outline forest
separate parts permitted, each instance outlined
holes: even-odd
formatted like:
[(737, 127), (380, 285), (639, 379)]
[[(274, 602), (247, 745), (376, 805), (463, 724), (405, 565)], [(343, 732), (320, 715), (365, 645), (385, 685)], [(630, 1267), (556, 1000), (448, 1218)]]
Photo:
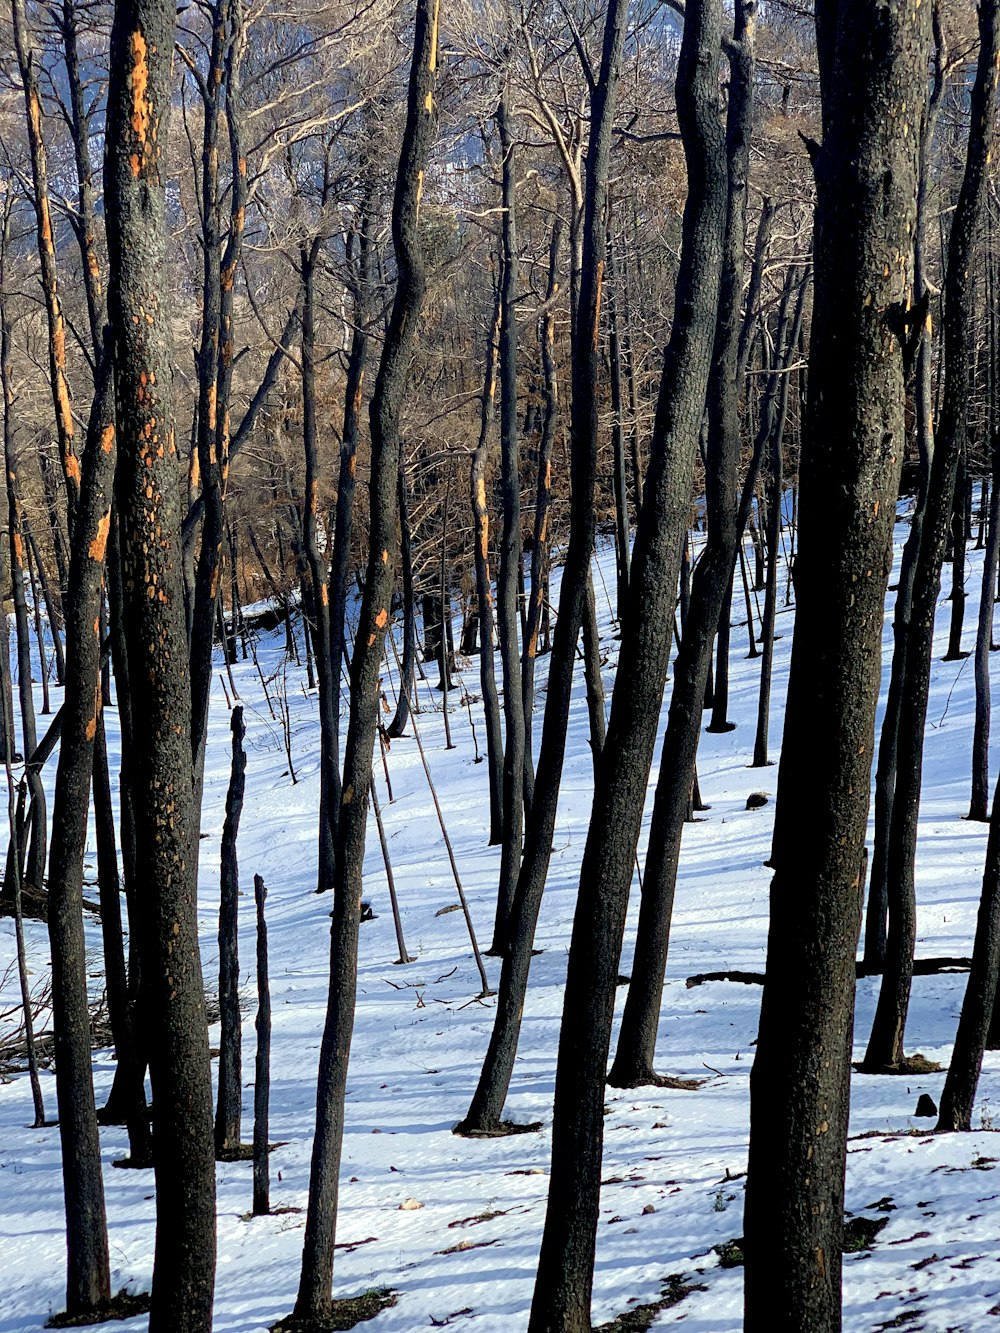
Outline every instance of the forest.
[(1000, 1146), (1000, 782), (990, 712), (1000, 580), (1000, 0), (311, 0), (297, 12), (269, 0), (12, 0), (0, 7), (0, 385), (5, 508), (0, 502), (0, 738), (6, 806), (0, 901), (0, 1333), (96, 1325), (158, 1333), (320, 1333), (341, 1329), (638, 1333), (680, 1324), (706, 1333), (980, 1333), (1000, 1319)]

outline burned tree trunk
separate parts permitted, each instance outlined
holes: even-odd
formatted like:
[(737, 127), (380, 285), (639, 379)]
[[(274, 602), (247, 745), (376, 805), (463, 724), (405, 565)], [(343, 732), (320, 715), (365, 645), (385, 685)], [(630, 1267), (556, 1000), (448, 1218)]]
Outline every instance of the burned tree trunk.
[[(768, 955), (758, 1047), (751, 1076), (751, 1141), (745, 1217), (745, 1327), (749, 1333), (832, 1333), (840, 1328), (840, 1279), (844, 1179), (857, 946), (885, 594), (905, 427), (904, 349), (910, 251), (915, 223), (919, 132), (924, 110), (930, 21), (926, 5), (876, 9), (862, 0), (822, 0), (815, 9), (823, 115), (823, 143), (816, 153), (815, 291), (807, 411), (800, 468), (799, 546), (796, 558), (797, 609), (778, 783)], [(787, 1258), (775, 1268), (775, 1247)]]
[(401, 458), (397, 483), (400, 536), (400, 548), (403, 615), (403, 649), (400, 667), (400, 687), (395, 714), (386, 730), (386, 737), (395, 738), (403, 734), (410, 712), (416, 665), (416, 613), (408, 493), (405, 466)]
[(255, 1026), (257, 1041), (255, 1064), (253, 1160), (253, 1198), (252, 1211), (255, 1216), (270, 1212), (268, 1154), (270, 1074), (271, 1005), (268, 972), (268, 952), (265, 907), (267, 890), (261, 875), (254, 875), (254, 882), (257, 924), (256, 965), (258, 1008)]
[(503, 841), (492, 951), (502, 953), (507, 946), (511, 910), (521, 858), (523, 827), (523, 787), (525, 732), (519, 642), (518, 577), (522, 569), (520, 486), (518, 462), (517, 387), (516, 365), (517, 353), (516, 311), (518, 264), (515, 216), (515, 144), (511, 122), (511, 85), (507, 77), (496, 116), (502, 154), (502, 258), (499, 342), (501, 481), (503, 519), (498, 586), (498, 625), (503, 676), (505, 730), (503, 760)]
[[(358, 445), (361, 418), (362, 396), (368, 350), (368, 336), (370, 265), (370, 227), (371, 185), (369, 181), (362, 205), (358, 228), (348, 239), (348, 258), (352, 266), (350, 280), (353, 304), (353, 326), (347, 370), (333, 546), (329, 579), (330, 675), (333, 698), (333, 748), (332, 767), (340, 774), (340, 679), (345, 656), (345, 620), (353, 527)], [(402, 529), (406, 498), (400, 490), (400, 524)], [(406, 524), (405, 541), (410, 538)]]
[(99, 1137), (91, 1070), (90, 1029), (83, 915), (83, 872), (96, 734), (101, 720), (100, 609), (116, 461), (110, 364), (106, 360), (100, 368), (88, 430), (81, 489), (73, 526), (66, 606), (68, 665), (53, 810), (48, 919), (52, 959), (53, 1007), (60, 1134), (63, 1154), (69, 1264), (67, 1313), (95, 1313), (110, 1300), (110, 1272)]
[(503, 838), (503, 743), (494, 658), (494, 608), (489, 563), (489, 516), (486, 481), (497, 381), (497, 351), (502, 313), (502, 291), (497, 288), (493, 323), (487, 339), (486, 366), (480, 412), (480, 433), (470, 466), (470, 487), (474, 534), (474, 557), (479, 625), (480, 685), (483, 699), (490, 798), (490, 845), (500, 844)]
[(570, 535), (561, 585), (559, 614), (556, 620), (538, 768), (498, 995), (497, 1014), (480, 1078), (467, 1115), (456, 1129), (458, 1133), (497, 1132), (515, 1060), (534, 935), (549, 863), (566, 741), (574, 663), (594, 542), (593, 492), (596, 467), (596, 383), (601, 289), (603, 276), (609, 160), (628, 0), (611, 0), (606, 18), (600, 75), (591, 97), (591, 135), (588, 156), (580, 293), (576, 322), (581, 333), (572, 365), (571, 454), (572, 485)]
[(75, 451), (75, 432), (70, 391), (66, 371), (66, 323), (59, 294), (56, 261), (56, 245), (49, 193), (47, 159), (43, 135), (43, 112), (38, 77), (39, 63), (28, 23), (25, 0), (12, 0), (12, 17), (15, 48), (25, 101), (27, 134), (31, 161), (37, 243), (48, 328), (49, 377), (53, 403), (57, 438), (67, 492), (69, 526), (71, 531), (80, 490), (80, 464)]
[(240, 1148), (242, 1096), (241, 1017), (239, 995), (238, 921), (239, 876), (236, 844), (244, 797), (246, 757), (243, 745), (245, 730), (242, 706), (236, 705), (231, 714), (232, 762), (221, 848), (221, 873), (218, 941), (219, 945), (219, 999), (221, 1026), (217, 1101), (215, 1121), (215, 1152), (219, 1157)]
[(334, 891), (329, 999), (320, 1055), (316, 1121), (302, 1267), (294, 1317), (303, 1321), (329, 1319), (348, 1061), (355, 1009), (359, 915), (370, 777), (379, 706), (378, 682), (392, 594), (398, 508), (396, 491), (400, 456), (399, 427), (409, 361), (426, 282), (419, 232), (420, 195), (433, 140), (436, 117), (434, 95), (438, 57), (438, 12), (436, 0), (418, 0), (404, 131), (393, 205), (393, 237), (398, 273), (396, 290), (370, 409), (371, 447), (369, 554), (357, 637), (351, 664), (351, 710), (346, 744)]
[(964, 176), (950, 234), (944, 293), (944, 385), (939, 427), (929, 474), (925, 515), (913, 572), (912, 604), (901, 685), (895, 785), (887, 851), (889, 921), (883, 981), (864, 1063), (867, 1073), (899, 1068), (904, 1059), (904, 1038), (916, 935), (915, 866), (918, 812), (922, 775), (923, 743), (941, 566), (952, 516), (956, 474), (967, 436), (968, 363), (972, 337), (972, 319), (969, 293), (971, 266), (987, 184), (987, 169), (997, 102), (995, 61), (1000, 53), (1000, 6), (996, 0), (985, 0), (979, 9), (980, 57), (971, 103), (971, 124)]
[(530, 588), (523, 645), (522, 684), (524, 698), (525, 742), (525, 808), (529, 819), (534, 785), (534, 764), (532, 748), (534, 693), (534, 664), (537, 656), (547, 582), (549, 511), (552, 494), (552, 453), (558, 409), (558, 387), (554, 351), (554, 307), (559, 288), (557, 277), (559, 252), (563, 228), (562, 219), (558, 217), (553, 224), (549, 249), (549, 261), (544, 313), (539, 323), (539, 338), (543, 370), (543, 390), (544, 402), (538, 451), (534, 527), (531, 557)]
[(215, 1267), (215, 1174), (210, 1063), (196, 912), (198, 817), (192, 769), (191, 713), (172, 382), (173, 366), (165, 251), (167, 227), (164, 167), (169, 157), (169, 117), (175, 10), (172, 0), (116, 0), (112, 30), (105, 155), (105, 183), (110, 264), (109, 306), (113, 335), (119, 463), (115, 490), (121, 530), (123, 614), (133, 715), (144, 721), (130, 760), (130, 795), (135, 827), (136, 879), (144, 886), (140, 917), (150, 1068), (154, 1096), (157, 1224), (150, 1333), (210, 1333)]
[(763, 437), (755, 448), (740, 503), (736, 497), (740, 441), (738, 404), (742, 374), (738, 361), (739, 307), (745, 239), (754, 55), (752, 11), (743, 0), (737, 6), (730, 58), (731, 76), (726, 135), (728, 201), (719, 304), (708, 393), (709, 438), (706, 477), (708, 540), (697, 567), (674, 676), (647, 851), (632, 976), (610, 1080), (620, 1087), (655, 1081), (654, 1056), (682, 830), (689, 811), (705, 689), (711, 661), (712, 641), (733, 580), (737, 544), (741, 540), (763, 448)]
[[(0, 378), (4, 408), (3, 444), (5, 468), (12, 601), (14, 609), (22, 747), (25, 758), (32, 754), (37, 744), (36, 721), (33, 694), (29, 619), (25, 593), (26, 555), (22, 519), (22, 509), (14, 435), (15, 399), (11, 368), (11, 331), (9, 305), (8, 268), (10, 257), (10, 196), (9, 192), (0, 239)], [(38, 890), (43, 886), (46, 855), (46, 799), (39, 773), (29, 766), (26, 773), (31, 799), (31, 842), (24, 870), (24, 878)]]
[(687, 0), (676, 84), (677, 111), (687, 164), (688, 183), (672, 332), (664, 359), (643, 498), (634, 541), (629, 599), (606, 743), (599, 761), (593, 811), (584, 852), (568, 966), (554, 1100), (552, 1161), (547, 1210), (529, 1325), (530, 1332), (588, 1330), (599, 1202), (607, 1058), (626, 909), (668, 664), (683, 531), (686, 524), (713, 352), (727, 209), (727, 173), (724, 137), (718, 107), (718, 64), (722, 33), (720, 0)]

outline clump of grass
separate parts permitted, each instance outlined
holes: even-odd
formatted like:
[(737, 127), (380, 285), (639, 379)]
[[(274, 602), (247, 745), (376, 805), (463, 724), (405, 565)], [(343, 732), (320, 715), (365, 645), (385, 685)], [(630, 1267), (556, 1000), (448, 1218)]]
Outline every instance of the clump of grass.
[(54, 1315), (44, 1327), (56, 1329), (83, 1327), (115, 1320), (121, 1320), (148, 1313), (151, 1306), (151, 1295), (147, 1292), (133, 1294), (123, 1288), (107, 1303), (88, 1313), (71, 1315), (65, 1312)]
[(334, 1301), (330, 1317), (321, 1320), (287, 1317), (271, 1326), (271, 1333), (341, 1333), (374, 1318), (384, 1310), (395, 1306), (398, 1302), (398, 1293), (388, 1288), (372, 1288), (357, 1296)]

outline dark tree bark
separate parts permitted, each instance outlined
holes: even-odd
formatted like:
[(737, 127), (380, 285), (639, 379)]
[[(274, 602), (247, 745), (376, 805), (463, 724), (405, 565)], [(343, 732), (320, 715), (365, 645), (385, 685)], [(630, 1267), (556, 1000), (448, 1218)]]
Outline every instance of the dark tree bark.
[(582, 640), (584, 664), (584, 677), (589, 724), (589, 738), (596, 782), (598, 762), (605, 743), (607, 727), (601, 660), (601, 651), (592, 566), (588, 570), (584, 593), (582, 628)]
[(253, 1198), (252, 1211), (255, 1216), (269, 1213), (269, 1172), (268, 1157), (270, 1070), (271, 1010), (268, 972), (268, 951), (265, 915), (266, 887), (261, 875), (254, 875), (254, 884), (257, 926), (256, 945), (256, 967), (258, 1007), (255, 1025), (257, 1041), (255, 1063), (253, 1156)]
[(643, 499), (634, 542), (629, 599), (607, 738), (598, 768), (593, 812), (585, 846), (567, 974), (554, 1101), (552, 1162), (547, 1210), (529, 1325), (530, 1332), (589, 1330), (594, 1254), (599, 1206), (605, 1080), (625, 916), (669, 657), (682, 537), (687, 520), (713, 350), (727, 209), (727, 166), (717, 98), (722, 5), (716, 0), (687, 0), (675, 99), (687, 166), (688, 184), (672, 333), (665, 353)]
[(994, 795), (986, 855), (981, 899), (971, 966), (951, 1059), (940, 1102), (937, 1131), (970, 1130), (975, 1097), (1000, 977), (1000, 783)]
[(932, 328), (927, 281), (927, 253), (929, 222), (930, 157), (935, 125), (946, 85), (945, 75), (947, 54), (937, 8), (932, 19), (934, 38), (934, 78), (920, 139), (920, 171), (914, 244), (914, 298), (917, 309), (926, 310), (917, 353), (914, 399), (919, 467), (918, 493), (909, 531), (903, 549), (893, 616), (893, 650), (887, 699), (880, 735), (874, 787), (874, 833), (864, 937), (864, 962), (871, 972), (880, 972), (885, 962), (887, 932), (889, 836), (895, 790), (901, 696), (912, 601), (914, 569), (923, 526), (934, 437), (933, 364)]
[(949, 536), (951, 547), (952, 581), (950, 595), (951, 607), (948, 649), (943, 660), (952, 661), (962, 660), (970, 654), (962, 652), (961, 643), (966, 602), (965, 579), (966, 550), (969, 526), (967, 515), (970, 503), (971, 483), (968, 477), (966, 462), (966, 451), (964, 447), (958, 459), (951, 528)]
[(61, 517), (57, 479), (55, 475), (55, 464), (49, 455), (39, 451), (38, 458), (47, 515), (53, 548), (61, 598), (67, 587), (69, 561), (67, 540)]
[(543, 371), (543, 393), (544, 403), (538, 449), (534, 527), (531, 554), (530, 587), (523, 644), (522, 685), (524, 699), (525, 739), (525, 810), (529, 819), (534, 786), (534, 763), (532, 747), (534, 692), (534, 666), (538, 651), (547, 586), (549, 510), (552, 494), (552, 453), (558, 409), (558, 383), (554, 352), (554, 307), (559, 288), (557, 277), (559, 252), (563, 228), (562, 218), (556, 217), (551, 234), (545, 304), (538, 331)]
[(597, 410), (596, 389), (601, 290), (605, 249), (607, 184), (614, 117), (628, 7), (627, 0), (610, 0), (605, 25), (600, 75), (592, 93), (590, 143), (588, 154), (579, 298), (575, 323), (579, 333), (572, 364), (570, 537), (564, 567), (550, 663), (541, 748), (527, 830), (498, 995), (496, 1017), (482, 1071), (468, 1112), (456, 1133), (494, 1133), (498, 1129), (514, 1065), (535, 930), (549, 864), (566, 739), (575, 658), (594, 540), (593, 493), (596, 469)]
[[(330, 674), (334, 698), (333, 719), (333, 765), (340, 774), (340, 679), (345, 656), (345, 622), (353, 527), (358, 445), (361, 420), (362, 397), (369, 343), (368, 326), (369, 312), (371, 183), (367, 182), (357, 229), (347, 240), (353, 310), (353, 324), (346, 379), (333, 547), (329, 579), (330, 599)], [(401, 525), (406, 503), (402, 488), (399, 497)], [(402, 540), (409, 541), (408, 523)]]
[(713, 637), (732, 586), (737, 546), (742, 537), (762, 451), (762, 440), (755, 447), (741, 502), (737, 502), (737, 472), (740, 452), (739, 399), (742, 374), (738, 362), (738, 338), (746, 217), (754, 56), (752, 10), (742, 0), (736, 10), (732, 45), (729, 50), (731, 74), (726, 136), (728, 195), (725, 239), (718, 312), (708, 393), (709, 438), (706, 477), (708, 540), (697, 567), (676, 663), (647, 851), (632, 973), (615, 1060), (608, 1080), (618, 1087), (659, 1081), (654, 1070), (655, 1047), (683, 824), (690, 813), (704, 692), (711, 661)]
[[(778, 558), (781, 540), (784, 491), (783, 474), (783, 443), (789, 392), (790, 374), (784, 373), (776, 377), (769, 389), (765, 419), (770, 448), (769, 456), (767, 525), (768, 569), (761, 643), (762, 655), (757, 724), (752, 767), (763, 767), (769, 764), (768, 738), (772, 669), (778, 597)], [(803, 285), (800, 291), (793, 332), (787, 348), (785, 372), (794, 355), (802, 320)], [(790, 291), (786, 287), (786, 303)]]
[(984, 822), (988, 818), (989, 746), (991, 711), (990, 665), (989, 660), (993, 640), (994, 594), (1000, 549), (1000, 433), (994, 425), (992, 449), (994, 483), (989, 498), (986, 539), (981, 586), (975, 653), (975, 676), (976, 696), (972, 764), (972, 787), (968, 819)]
[(490, 799), (490, 845), (498, 845), (503, 839), (503, 743), (494, 658), (494, 608), (489, 563), (489, 514), (486, 485), (497, 382), (497, 358), (502, 312), (502, 291), (498, 286), (493, 319), (486, 345), (486, 364), (480, 414), (480, 433), (470, 466), (470, 487), (474, 534), (474, 557), (479, 627), (480, 685), (483, 700)]
[(47, 159), (43, 133), (43, 111), (38, 79), (39, 63), (27, 17), (25, 0), (12, 0), (12, 18), (15, 48), (25, 103), (27, 133), (31, 162), (37, 245), (47, 320), (49, 372), (57, 439), (67, 492), (68, 516), (71, 531), (80, 490), (81, 469), (75, 448), (75, 429), (70, 391), (66, 371), (66, 324), (58, 288), (56, 248), (49, 193)]
[(440, 597), (438, 609), (440, 633), (438, 648), (439, 686), (442, 696), (442, 712), (447, 750), (453, 749), (448, 702), (449, 693), (454, 686), (451, 676), (454, 664), (451, 596), (447, 564), (447, 542), (449, 523), (449, 512), (453, 473), (449, 467), (443, 503), (438, 592)]
[[(25, 514), (22, 519), (34, 570), (35, 580), (39, 587), (45, 606), (55, 662), (57, 683), (61, 686), (65, 684), (66, 668), (65, 652), (61, 634), (63, 622), (61, 613), (56, 601), (49, 576), (31, 525)], [(36, 617), (39, 610), (36, 603)]]
[[(339, 680), (332, 672), (332, 642), (328, 575), (325, 557), (320, 548), (319, 517), (319, 461), (317, 428), (314, 284), (316, 266), (321, 253), (322, 239), (318, 237), (300, 248), (299, 266), (303, 289), (301, 357), (303, 428), (305, 467), (303, 506), (303, 543), (311, 582), (313, 637), (318, 685), (321, 752), (321, 769), (317, 893), (332, 889), (335, 877), (334, 852), (340, 806), (341, 778), (338, 760)], [(329, 186), (328, 168), (324, 180), (324, 200)]]
[(630, 556), (630, 527), (626, 478), (625, 439), (622, 388), (622, 363), (619, 333), (613, 239), (609, 230), (607, 245), (607, 298), (609, 355), (611, 382), (613, 479), (615, 502), (615, 515), (617, 594), (616, 614), (620, 626), (626, 610), (628, 591)]
[(22, 515), (22, 528), (27, 542), (25, 550), (25, 559), (31, 595), (31, 608), (39, 660), (42, 701), (41, 716), (48, 716), (51, 712), (51, 706), (49, 682), (49, 661), (46, 647), (36, 562), (30, 536), (30, 527), (26, 520), (26, 515)]
[(102, 361), (88, 427), (81, 488), (73, 526), (66, 606), (68, 665), (53, 810), (48, 919), (52, 961), (53, 1009), (60, 1133), (64, 1168), (68, 1253), (67, 1313), (92, 1315), (110, 1300), (110, 1275), (99, 1136), (92, 1080), (83, 909), (83, 873), (95, 740), (102, 705), (99, 619), (116, 459), (110, 363)]
[[(4, 211), (2, 236), (0, 240), (0, 378), (4, 408), (3, 440), (7, 501), (11, 586), (15, 624), (19, 709), (21, 718), (22, 750), (26, 759), (36, 749), (37, 737), (33, 693), (29, 619), (25, 590), (27, 574), (25, 545), (22, 520), (23, 515), (14, 438), (15, 422), (15, 398), (11, 370), (11, 330), (8, 300), (8, 266), (10, 258), (10, 205)], [(26, 773), (31, 799), (31, 840), (23, 877), (39, 890), (44, 882), (47, 830), (45, 794), (38, 772), (29, 766)]]
[(394, 197), (392, 228), (397, 268), (397, 285), (370, 409), (371, 475), (369, 490), (369, 553), (358, 631), (351, 663), (351, 710), (346, 744), (334, 891), (329, 999), (320, 1055), (317, 1111), (302, 1267), (294, 1317), (304, 1321), (329, 1318), (332, 1306), (331, 1291), (347, 1072), (356, 996), (358, 930), (370, 778), (379, 706), (378, 681), (390, 611), (398, 510), (399, 426), (409, 359), (426, 283), (419, 233), (420, 194), (434, 136), (436, 116), (434, 98), (438, 51), (437, 7), (429, 0), (418, 0), (404, 131)]
[(219, 998), (221, 1027), (217, 1101), (215, 1121), (215, 1151), (218, 1156), (240, 1148), (242, 1099), (242, 1082), (241, 1017), (239, 995), (238, 921), (239, 877), (237, 851), (237, 838), (244, 797), (246, 760), (243, 744), (245, 729), (242, 706), (236, 705), (231, 713), (232, 761), (221, 847), (220, 904), (218, 940), (219, 944)]
[[(199, 89), (204, 109), (201, 167), (202, 288), (201, 337), (197, 360), (198, 390), (196, 463), (203, 510), (203, 525), (195, 578), (190, 637), (190, 664), (192, 695), (191, 730), (196, 800), (200, 806), (211, 685), (214, 630), (220, 588), (227, 491), (232, 448), (229, 404), (233, 361), (233, 303), (236, 272), (241, 254), (247, 190), (246, 164), (241, 145), (242, 114), (239, 75), (244, 43), (243, 0), (214, 0), (210, 11), (211, 39), (207, 76), (203, 77), (189, 58), (187, 63)], [(229, 215), (223, 235), (222, 202), (225, 193), (219, 170), (222, 119), (228, 127), (231, 167), (229, 186)]]
[(116, 0), (112, 30), (104, 173), (110, 267), (109, 306), (113, 335), (119, 462), (115, 489), (121, 529), (123, 614), (132, 712), (143, 720), (143, 734), (130, 759), (130, 792), (135, 828), (136, 879), (143, 887), (140, 920), (150, 1068), (154, 1100), (157, 1222), (150, 1333), (210, 1333), (215, 1265), (215, 1167), (213, 1151), (211, 1077), (196, 911), (198, 820), (192, 769), (191, 714), (172, 383), (173, 352), (167, 295), (165, 179), (160, 170), (169, 157), (169, 116), (175, 12), (172, 0)]
[(121, 890), (116, 847), (114, 812), (102, 711), (98, 716), (94, 743), (93, 796), (97, 843), (99, 893), (107, 998), (116, 1058), (115, 1080), (106, 1106), (98, 1118), (106, 1124), (116, 1118), (126, 1124), (129, 1137), (129, 1160), (133, 1165), (151, 1167), (153, 1162), (149, 1115), (145, 1094), (145, 1061), (138, 1050), (139, 1027), (124, 953)]
[(864, 1063), (867, 1072), (898, 1068), (904, 1059), (904, 1038), (916, 935), (915, 860), (925, 727), (935, 622), (941, 570), (952, 513), (957, 467), (967, 439), (968, 363), (973, 334), (969, 285), (979, 221), (986, 193), (986, 166), (992, 141), (997, 95), (994, 64), (1000, 50), (1000, 7), (995, 0), (984, 0), (979, 9), (980, 55), (970, 106), (971, 124), (965, 171), (950, 235), (944, 293), (944, 386), (938, 433), (929, 475), (925, 516), (914, 566), (911, 610), (901, 687), (895, 787), (887, 851), (889, 919), (884, 977)]
[(820, 0), (816, 12), (824, 139), (816, 154), (815, 289), (806, 420), (800, 466), (799, 541), (795, 571), (797, 609), (778, 783), (768, 957), (757, 1051), (751, 1077), (751, 1140), (745, 1214), (745, 1327), (749, 1333), (832, 1333), (840, 1328), (840, 1273), (855, 974), (884, 605), (905, 429), (904, 343), (908, 332), (898, 317), (907, 307), (908, 261), (915, 223), (920, 127), (925, 110), (930, 18), (928, 7), (874, 8), (863, 0)]
[(522, 555), (517, 406), (517, 345), (516, 312), (518, 265), (515, 202), (515, 143), (511, 121), (512, 94), (509, 76), (505, 81), (497, 115), (502, 161), (502, 253), (499, 350), (502, 528), (497, 592), (499, 637), (503, 679), (504, 737), (502, 806), (503, 835), (497, 904), (492, 951), (499, 954), (507, 949), (511, 909), (520, 865), (523, 833), (523, 780), (525, 757), (525, 728), (519, 640), (518, 579), (522, 571)]
[(397, 483), (400, 537), (401, 574), (403, 609), (403, 650), (400, 668), (400, 690), (395, 714), (386, 730), (386, 737), (393, 738), (403, 735), (408, 720), (414, 688), (417, 640), (416, 635), (416, 605), (414, 588), (411, 535), (409, 515), (408, 489), (404, 464), (401, 458)]

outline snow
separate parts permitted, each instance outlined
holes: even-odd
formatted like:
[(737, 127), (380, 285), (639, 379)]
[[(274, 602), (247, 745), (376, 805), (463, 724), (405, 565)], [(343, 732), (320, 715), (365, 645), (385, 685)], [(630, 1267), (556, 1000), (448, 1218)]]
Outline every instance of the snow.
[[(400, 967), (374, 820), (370, 819), (365, 888), (378, 916), (362, 925), (357, 1015), (348, 1092), (335, 1284), (337, 1296), (389, 1285), (400, 1299), (369, 1326), (386, 1333), (442, 1326), (496, 1333), (525, 1328), (545, 1207), (555, 1052), (577, 877), (591, 806), (592, 772), (582, 675), (577, 682), (555, 844), (507, 1112), (516, 1121), (542, 1120), (542, 1132), (495, 1140), (460, 1140), (450, 1131), (467, 1109), (491, 1028), (494, 1000), (483, 1000), (462, 912), (452, 876), (413, 737), (395, 740), (387, 757), (394, 798), (390, 804), (379, 762), (375, 772), (412, 964)], [(607, 1090), (604, 1175), (593, 1303), (594, 1326), (658, 1295), (670, 1274), (697, 1286), (653, 1326), (728, 1333), (741, 1328), (741, 1268), (721, 1268), (714, 1247), (741, 1235), (749, 1087), (760, 987), (725, 982), (686, 988), (687, 976), (715, 969), (764, 969), (773, 804), (747, 812), (750, 791), (775, 792), (777, 767), (750, 770), (759, 663), (746, 660), (745, 626), (733, 629), (730, 734), (703, 734), (699, 758), (701, 790), (712, 809), (685, 834), (658, 1048), (660, 1070), (707, 1080), (698, 1091)], [(291, 1309), (298, 1279), (329, 958), (329, 899), (314, 895), (319, 762), (315, 699), (305, 693), (303, 668), (288, 667), (287, 681), (297, 785), (289, 777), (279, 724), (271, 720), (254, 664), (234, 667), (247, 722), (247, 793), (239, 839), (241, 960), (247, 1006), (244, 1016), (244, 1139), (252, 1128), (254, 872), (267, 881), (273, 1017), (271, 1124), (271, 1217), (250, 1219), (251, 1164), (218, 1166), (217, 1333), (259, 1333)], [(993, 1329), (1000, 1309), (1000, 1146), (992, 1124), (1000, 1103), (1000, 1054), (987, 1053), (971, 1135), (934, 1136), (912, 1115), (922, 1091), (938, 1099), (944, 1076), (854, 1078), (847, 1183), (847, 1210), (888, 1220), (871, 1251), (844, 1256), (844, 1327), (862, 1333), (900, 1325), (932, 1331)], [(942, 596), (927, 739), (917, 881), (920, 955), (971, 952), (987, 827), (966, 822), (974, 696), (972, 661), (943, 663), (949, 605)], [(28, 1079), (21, 1073), (0, 1087), (0, 1333), (34, 1333), (63, 1305), (65, 1253), (58, 1130), (32, 1130)], [(482, 948), (490, 943), (500, 849), (488, 847), (487, 774), (477, 763), (460, 688), (449, 697), (455, 751), (446, 752), (438, 692), (420, 682), (420, 729)], [(127, 1147), (123, 1128), (101, 1129), (114, 1287), (139, 1291), (150, 1285), (154, 1231), (153, 1173), (112, 1169)], [(216, 985), (219, 846), (230, 751), (228, 710), (218, 679), (213, 701), (203, 810), (199, 906), (206, 984)], [(906, 1047), (946, 1064), (965, 985), (964, 975), (915, 978)], [(771, 730), (772, 759), (778, 757), (793, 613), (779, 604)], [(610, 695), (617, 645), (605, 588), (614, 587), (614, 551), (602, 550), (597, 586)], [(863, 1055), (879, 986), (876, 978), (859, 981), (855, 1057)], [(969, 550), (966, 648), (972, 647), (983, 553)], [(48, 964), (45, 927), (27, 923), (33, 985), (43, 981)], [(264, 676), (280, 668), (282, 631), (258, 643)], [(99, 1105), (113, 1081), (114, 1059), (105, 1050), (94, 1056)], [(99, 929), (88, 917), (93, 993), (102, 987)], [(13, 923), (0, 920), (0, 977), (13, 955)], [(637, 901), (635, 884), (621, 970), (629, 971)], [(119, 749), (116, 710), (106, 713), (113, 771)], [(540, 734), (546, 658), (538, 669), (536, 745)], [(461, 672), (470, 694), (479, 695), (475, 658)], [(13, 973), (0, 996), (0, 1013), (17, 1001)], [(884, 693), (891, 645), (891, 595), (885, 624)], [(41, 1076), (47, 1109), (55, 1114), (54, 1077)], [(480, 748), (486, 743), (479, 704), (472, 704)], [(91, 881), (96, 859), (92, 835), (86, 861)], [(492, 984), (499, 978), (498, 960), (486, 959)]]

